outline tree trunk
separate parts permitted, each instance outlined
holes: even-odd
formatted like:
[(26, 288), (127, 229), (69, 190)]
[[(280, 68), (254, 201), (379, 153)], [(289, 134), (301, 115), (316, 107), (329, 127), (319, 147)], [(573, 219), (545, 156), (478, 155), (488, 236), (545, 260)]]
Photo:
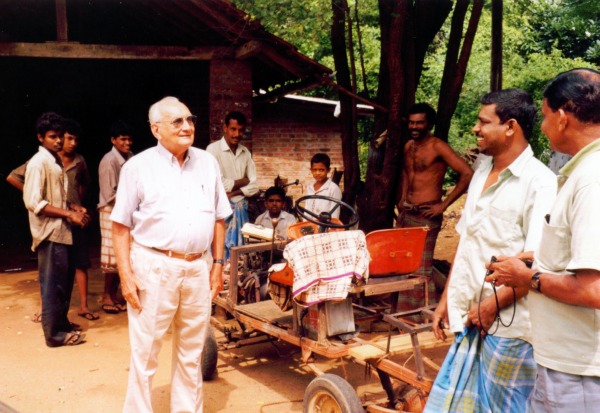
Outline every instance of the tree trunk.
[[(368, 216), (369, 220), (361, 220), (361, 228), (367, 232), (377, 229), (388, 228), (393, 225), (394, 209), (400, 182), (399, 178), (403, 165), (403, 148), (405, 143), (404, 124), (403, 118), (409, 106), (415, 102), (415, 95), (427, 48), (442, 26), (452, 7), (452, 0), (379, 0), (381, 35), (381, 58), (377, 102), (389, 108), (388, 114), (376, 113), (374, 133), (369, 153), (369, 158), (365, 188), (359, 199), (359, 208), (362, 217)], [(385, 130), (387, 137), (381, 146), (375, 147), (374, 143)]]
[[(383, 152), (376, 158), (378, 165), (372, 165), (374, 169), (369, 168), (364, 189), (359, 200), (359, 207), (362, 218), (360, 226), (366, 233), (376, 229), (391, 227), (393, 220), (393, 209), (395, 198), (393, 189), (397, 180), (399, 167), (402, 161), (398, 155), (401, 148), (401, 117), (404, 106), (404, 89), (405, 75), (401, 53), (409, 4), (409, 0), (379, 0), (382, 35), (382, 55), (378, 92), (379, 103), (389, 107), (389, 114), (377, 113), (375, 125), (375, 139), (387, 128), (387, 138), (384, 145), (378, 149), (372, 149)], [(380, 173), (373, 173), (376, 169)]]
[(503, 47), (503, 30), (502, 26), (503, 22), (503, 0), (492, 0), (492, 25), (491, 48), (491, 77), (490, 91), (497, 91), (502, 89), (502, 71), (503, 61), (502, 57)]
[(438, 115), (435, 130), (435, 136), (447, 142), (450, 126), (451, 118), (456, 108), (460, 95), (471, 51), (483, 5), (483, 0), (474, 0), (467, 29), (461, 49), (461, 41), (465, 17), (471, 0), (458, 0), (456, 4), (452, 19), (451, 31), (448, 43), (444, 72), (440, 89), (440, 98), (438, 104)]
[[(340, 120), (342, 131), (342, 146), (344, 170), (344, 185), (343, 200), (352, 206), (356, 198), (356, 194), (360, 179), (356, 125), (355, 99), (345, 94), (339, 93), (340, 106), (341, 106)], [(350, 77), (350, 72), (346, 50), (345, 24), (348, 7), (346, 0), (332, 0), (333, 19), (331, 31), (331, 41), (336, 71), (336, 80), (338, 84), (348, 90), (352, 89)]]

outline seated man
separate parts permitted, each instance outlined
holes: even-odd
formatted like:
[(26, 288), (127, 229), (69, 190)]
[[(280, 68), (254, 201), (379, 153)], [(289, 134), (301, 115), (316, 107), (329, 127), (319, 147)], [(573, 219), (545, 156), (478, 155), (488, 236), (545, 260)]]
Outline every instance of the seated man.
[(256, 225), (260, 225), (266, 228), (273, 228), (273, 220), (278, 220), (274, 234), (276, 239), (287, 239), (287, 235), (286, 232), (288, 227), (296, 222), (294, 215), (282, 210), (285, 200), (285, 192), (283, 188), (274, 186), (269, 188), (268, 188), (265, 194), (265, 203), (267, 210), (256, 218), (255, 223)]

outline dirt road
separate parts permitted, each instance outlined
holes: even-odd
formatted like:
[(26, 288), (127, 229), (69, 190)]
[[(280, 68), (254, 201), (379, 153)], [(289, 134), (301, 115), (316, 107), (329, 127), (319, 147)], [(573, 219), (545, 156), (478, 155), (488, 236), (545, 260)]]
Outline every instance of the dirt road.
[[(21, 413), (113, 413), (121, 411), (127, 382), (129, 351), (126, 314), (111, 315), (102, 313), (100, 320), (89, 322), (75, 315), (79, 297), (74, 292), (70, 320), (81, 324), (87, 335), (87, 342), (77, 347), (49, 348), (45, 346), (40, 324), (33, 323), (30, 318), (39, 306), (39, 288), (36, 271), (16, 273), (0, 273), (0, 401)], [(272, 345), (267, 343), (238, 349), (219, 352), (218, 377), (215, 381), (205, 383), (205, 413), (220, 412), (302, 412), (301, 402), (306, 386), (314, 377), (313, 373), (301, 363), (298, 348), (284, 344)], [(153, 402), (156, 413), (169, 412), (170, 338), (168, 336), (159, 360), (159, 368), (154, 381)], [(364, 378), (364, 368), (337, 360), (323, 361), (317, 360), (317, 367), (346, 377), (358, 390), (360, 394), (367, 394), (374, 389), (375, 378)], [(453, 229), (458, 214), (452, 209), (438, 240), (435, 258), (451, 260), (456, 243)], [(97, 301), (102, 291), (103, 277), (97, 269), (90, 272), (90, 302), (93, 308), (98, 308)], [(0, 413), (4, 412), (0, 403)]]

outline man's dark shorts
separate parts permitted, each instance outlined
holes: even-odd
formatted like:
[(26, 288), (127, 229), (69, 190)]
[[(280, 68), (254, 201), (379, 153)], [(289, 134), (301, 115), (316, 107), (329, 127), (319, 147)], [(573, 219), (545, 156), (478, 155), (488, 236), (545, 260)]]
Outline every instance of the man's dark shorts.
[(87, 241), (87, 237), (86, 230), (79, 227), (73, 226), (72, 228), (73, 244), (69, 252), (70, 256), (71, 254), (70, 260), (76, 269), (86, 269), (90, 268), (91, 264), (89, 256)]

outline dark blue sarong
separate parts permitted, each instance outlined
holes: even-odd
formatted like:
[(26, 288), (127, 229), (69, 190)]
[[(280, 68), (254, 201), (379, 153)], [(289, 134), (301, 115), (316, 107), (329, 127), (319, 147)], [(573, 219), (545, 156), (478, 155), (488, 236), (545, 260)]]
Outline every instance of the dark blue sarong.
[(241, 229), (243, 225), (249, 221), (248, 214), (248, 201), (244, 198), (236, 203), (230, 201), (233, 212), (226, 220), (225, 253), (225, 258), (227, 261), (230, 257), (230, 251), (232, 247), (239, 246), (244, 244)]

